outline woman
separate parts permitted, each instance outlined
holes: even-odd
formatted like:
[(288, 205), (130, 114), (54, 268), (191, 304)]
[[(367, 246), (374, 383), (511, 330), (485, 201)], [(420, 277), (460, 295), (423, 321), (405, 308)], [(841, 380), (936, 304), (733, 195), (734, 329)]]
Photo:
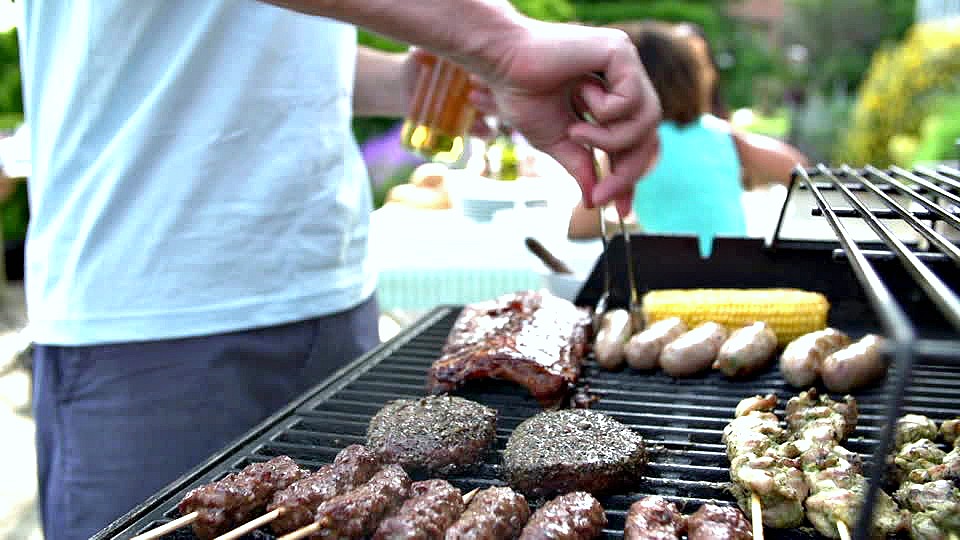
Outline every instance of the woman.
[[(661, 100), (663, 121), (658, 128), (660, 139), (660, 157), (655, 167), (637, 183), (633, 201), (633, 211), (642, 229), (647, 233), (692, 234), (699, 236), (701, 254), (708, 257), (715, 235), (746, 237), (746, 221), (741, 201), (744, 191), (774, 183), (788, 184), (792, 170), (798, 164), (806, 164), (806, 160), (797, 150), (773, 138), (738, 131), (727, 122), (710, 113), (714, 108), (716, 73), (707, 48), (693, 46), (696, 35), (662, 23), (645, 23), (632, 27), (620, 27), (629, 34)], [(573, 212), (568, 231), (570, 238), (587, 238), (599, 235), (598, 210), (587, 210), (581, 203)]]

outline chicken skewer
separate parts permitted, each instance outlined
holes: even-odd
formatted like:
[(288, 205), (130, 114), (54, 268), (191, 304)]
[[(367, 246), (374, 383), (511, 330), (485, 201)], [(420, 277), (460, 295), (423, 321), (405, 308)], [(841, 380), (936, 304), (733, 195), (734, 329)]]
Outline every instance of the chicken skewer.
[(779, 418), (772, 412), (777, 404), (777, 396), (770, 394), (765, 396), (756, 396), (744, 399), (737, 406), (735, 419), (724, 429), (723, 441), (726, 445), (728, 458), (731, 463), (730, 474), (739, 506), (755, 523), (754, 538), (762, 538), (762, 525), (777, 528), (799, 527), (803, 521), (803, 502), (807, 494), (807, 488), (797, 460), (783, 456), (778, 449), (786, 439), (786, 433), (780, 426)]
[(947, 443), (956, 443), (955, 430), (957, 425), (947, 420), (939, 432), (934, 422), (924, 416), (909, 414), (898, 420), (896, 433), (897, 451), (894, 460), (901, 485), (895, 494), (896, 499), (911, 513), (909, 532), (912, 540), (941, 540), (955, 536), (960, 532), (960, 491), (953, 481), (960, 478), (960, 449), (954, 448), (949, 454), (940, 449), (933, 440), (941, 433)]
[[(791, 399), (786, 408), (790, 440), (782, 447), (785, 454), (799, 457), (809, 490), (809, 496), (805, 502), (807, 517), (817, 530), (826, 537), (838, 539), (849, 535), (849, 528), (855, 525), (867, 486), (859, 456), (839, 444), (852, 433), (856, 425), (858, 414), (856, 401), (848, 395), (841, 403), (820, 395), (813, 388)], [(880, 492), (872, 526), (877, 534), (885, 536), (895, 533), (905, 526), (905, 517), (896, 504), (886, 493)]]

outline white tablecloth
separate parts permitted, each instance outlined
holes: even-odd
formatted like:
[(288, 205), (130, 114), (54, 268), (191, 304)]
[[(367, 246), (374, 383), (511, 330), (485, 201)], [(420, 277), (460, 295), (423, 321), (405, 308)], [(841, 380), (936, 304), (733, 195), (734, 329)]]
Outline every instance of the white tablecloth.
[(599, 242), (572, 242), (566, 239), (568, 212), (536, 208), (511, 209), (499, 212), (489, 223), (472, 221), (457, 210), (416, 210), (401, 206), (387, 205), (373, 213), (371, 218), (370, 249), (372, 260), (379, 272), (378, 297), (383, 310), (425, 310), (443, 304), (460, 304), (490, 299), (500, 294), (544, 286), (546, 270), (542, 263), (525, 248), (524, 238), (534, 236), (582, 277), (588, 274), (601, 250)]

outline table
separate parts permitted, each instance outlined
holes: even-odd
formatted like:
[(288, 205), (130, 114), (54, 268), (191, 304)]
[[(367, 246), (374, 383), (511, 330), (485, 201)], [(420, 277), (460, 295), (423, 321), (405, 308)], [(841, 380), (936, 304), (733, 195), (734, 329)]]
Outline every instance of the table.
[(419, 210), (397, 205), (387, 205), (372, 213), (369, 237), (371, 260), (379, 272), (378, 296), (381, 310), (424, 311), (443, 304), (462, 304), (489, 299), (501, 294), (544, 286), (546, 270), (542, 263), (525, 248), (524, 239), (532, 235), (571, 267), (577, 276), (586, 277), (601, 251), (600, 241), (575, 242), (565, 239), (568, 212), (545, 208), (518, 208), (499, 211), (490, 222), (478, 222), (466, 217), (459, 210)]

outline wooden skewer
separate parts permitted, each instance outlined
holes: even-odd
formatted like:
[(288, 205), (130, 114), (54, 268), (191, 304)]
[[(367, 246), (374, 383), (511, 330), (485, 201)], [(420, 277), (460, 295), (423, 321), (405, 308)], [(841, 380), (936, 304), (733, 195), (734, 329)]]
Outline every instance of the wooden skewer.
[(762, 516), (762, 508), (760, 499), (756, 493), (751, 493), (751, 514), (754, 540), (764, 540)]
[(469, 505), (469, 504), (476, 494), (479, 492), (480, 488), (475, 488), (469, 492), (465, 494), (464, 494), (462, 498), (465, 505)]
[(278, 540), (297, 540), (303, 538), (320, 530), (323, 525), (321, 522), (314, 522), (288, 534), (280, 537)]
[(198, 518), (199, 514), (196, 510), (166, 524), (131, 538), (130, 540), (152, 540), (160, 537), (179, 528), (187, 526), (191, 524)]
[(214, 540), (234, 540), (241, 537), (265, 524), (269, 523), (279, 517), (283, 512), (283, 508), (279, 508), (272, 511), (242, 525), (222, 535), (215, 538)]
[(837, 523), (837, 527), (841, 540), (850, 540), (851, 538), (849, 529), (847, 525), (843, 522), (838, 520)]

